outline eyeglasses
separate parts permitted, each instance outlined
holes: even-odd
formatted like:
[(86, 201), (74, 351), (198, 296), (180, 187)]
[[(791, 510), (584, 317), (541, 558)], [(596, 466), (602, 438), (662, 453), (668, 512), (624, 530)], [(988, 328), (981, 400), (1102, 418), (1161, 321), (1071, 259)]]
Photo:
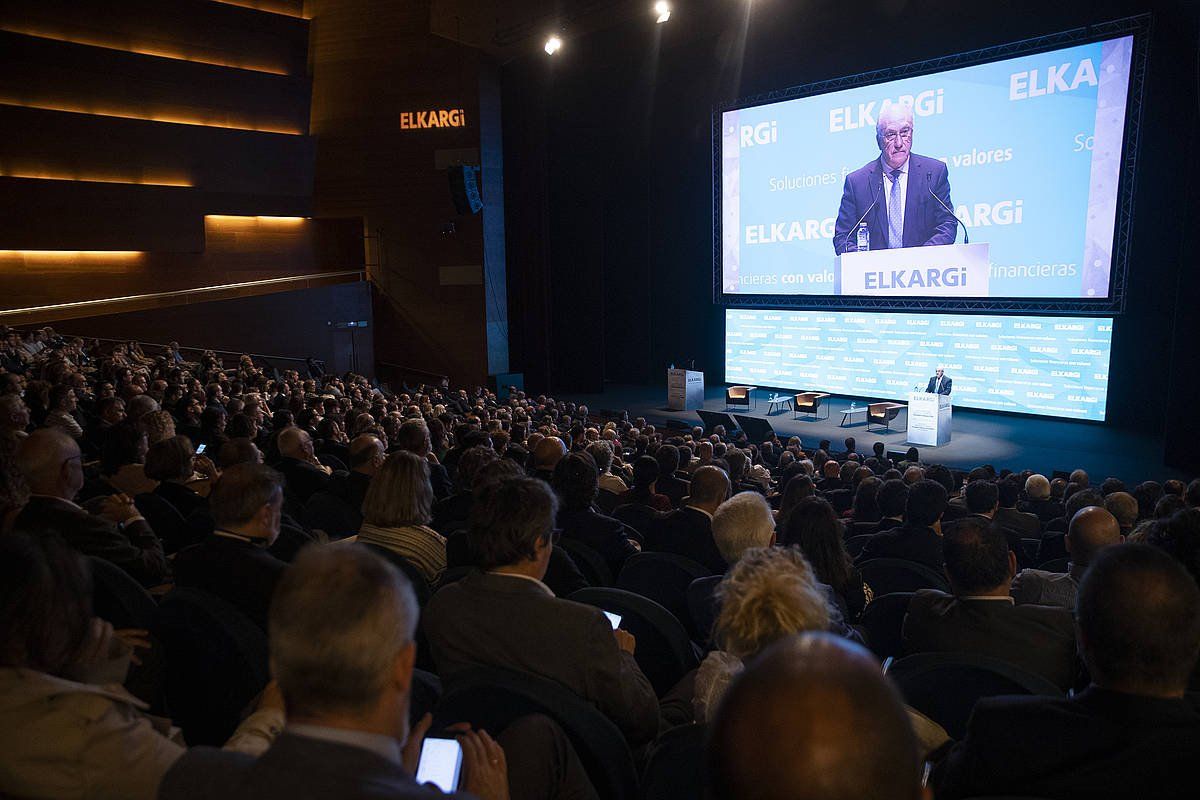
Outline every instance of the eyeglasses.
[(883, 133), (883, 137), (885, 141), (892, 142), (898, 137), (902, 138), (906, 141), (911, 141), (912, 139), (913, 131), (911, 127), (895, 131), (890, 130)]

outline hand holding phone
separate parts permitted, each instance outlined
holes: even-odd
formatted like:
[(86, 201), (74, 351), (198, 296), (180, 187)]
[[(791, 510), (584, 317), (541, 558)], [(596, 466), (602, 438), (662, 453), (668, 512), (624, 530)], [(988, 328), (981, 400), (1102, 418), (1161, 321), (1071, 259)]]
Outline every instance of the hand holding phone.
[(603, 612), (610, 622), (614, 630), (618, 628), (622, 620), (622, 616), (613, 612), (603, 611)]
[(463, 761), (463, 748), (458, 739), (426, 737), (423, 743), (415, 778), (418, 783), (432, 783), (445, 793), (452, 793), (457, 791), (461, 776)]

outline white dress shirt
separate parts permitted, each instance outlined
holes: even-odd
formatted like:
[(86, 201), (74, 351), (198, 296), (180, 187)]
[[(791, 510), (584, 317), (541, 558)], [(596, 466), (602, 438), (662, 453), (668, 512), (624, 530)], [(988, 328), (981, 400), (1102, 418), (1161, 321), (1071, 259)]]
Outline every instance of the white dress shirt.
[[(885, 211), (884, 218), (884, 229), (886, 235), (887, 229), (887, 204), (890, 197), (892, 179), (891, 174), (892, 170), (881, 153), (880, 162), (884, 174), (883, 189), (883, 198)], [(904, 216), (906, 200), (908, 175), (911, 158), (907, 158), (900, 168), (900, 174), (897, 179), (900, 185), (900, 204), (901, 220), (904, 221)]]

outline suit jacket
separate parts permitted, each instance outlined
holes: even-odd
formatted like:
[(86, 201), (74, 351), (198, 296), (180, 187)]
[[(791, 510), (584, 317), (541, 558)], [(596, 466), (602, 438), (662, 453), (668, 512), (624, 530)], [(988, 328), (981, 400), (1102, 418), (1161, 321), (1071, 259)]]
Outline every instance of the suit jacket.
[(1142, 797), (1167, 799), (1195, 797), (1195, 765), (1200, 757), (1200, 709), (1194, 699), (1165, 699), (1115, 692), (1093, 686), (1071, 699), (1024, 696), (980, 699), (968, 724), (966, 735), (934, 769), (931, 783), (940, 799), (983, 795), (1013, 795), (1095, 800)]
[(910, 526), (906, 525), (877, 533), (868, 540), (856, 560), (856, 565), (877, 558), (892, 558), (905, 559), (928, 566), (940, 574), (945, 566), (942, 551), (942, 538), (934, 529), (924, 526)]
[(14, 519), (13, 526), (15, 530), (25, 530), (35, 534), (53, 530), (61, 534), (67, 543), (81, 553), (104, 559), (121, 567), (144, 586), (154, 586), (162, 583), (168, 574), (168, 566), (161, 542), (145, 520), (137, 520), (121, 528), (107, 519), (93, 515), (71, 502), (54, 497), (34, 495)]
[[(447, 797), (435, 788), (420, 785), (400, 766), (378, 754), (356, 746), (310, 738), (285, 731), (272, 746), (257, 759), (248, 755), (205, 747), (192, 748), (174, 764), (164, 777), (159, 790), (159, 800), (328, 800), (373, 800)], [(453, 797), (465, 798), (470, 796), (456, 793)]]
[(690, 481), (681, 479), (673, 475), (666, 475), (659, 478), (656, 482), (656, 492), (668, 497), (674, 508), (679, 508), (684, 498), (690, 494)]
[(943, 375), (942, 383), (939, 390), (936, 385), (937, 381), (936, 375), (930, 378), (926, 389), (926, 393), (935, 393), (950, 396), (952, 389), (952, 380), (949, 376)]
[(196, 511), (207, 508), (207, 500), (189, 487), (182, 485), (163, 481), (155, 488), (154, 493), (168, 501), (186, 520)]
[(729, 567), (716, 545), (713, 537), (711, 519), (706, 513), (691, 507), (684, 507), (668, 514), (649, 525), (645, 537), (644, 549), (648, 551), (671, 553), (687, 557), (707, 567), (715, 574), (723, 574)]
[(424, 617), (424, 628), (440, 678), (452, 685), (455, 675), (471, 668), (494, 667), (532, 674), (557, 682), (597, 707), (621, 729), (631, 746), (637, 748), (655, 737), (658, 725), (658, 702), (654, 691), (633, 657), (618, 648), (610, 624), (600, 609), (555, 597), (533, 581), (519, 577), (475, 572), (440, 589), (429, 602)]
[[(958, 223), (953, 216), (930, 195), (929, 188), (947, 205), (951, 207), (947, 165), (939, 160), (910, 152), (903, 224), (903, 247), (953, 244), (956, 239)], [(865, 212), (870, 236), (870, 249), (883, 249), (888, 246), (887, 187), (880, 158), (876, 157), (861, 168), (846, 176), (833, 239), (836, 254), (840, 254), (856, 247), (854, 227)], [(868, 211), (873, 201), (876, 205)]]
[(1065, 512), (1063, 503), (1045, 499), (1047, 500), (1027, 500), (1019, 502), (1017, 507), (1020, 511), (1035, 514), (1043, 524), (1063, 516)]
[(285, 476), (287, 492), (301, 505), (307, 502), (313, 494), (327, 486), (331, 476), (309, 462), (289, 457), (284, 457), (279, 460), (275, 467)]
[(997, 510), (994, 518), (996, 523), (1002, 528), (1017, 533), (1020, 538), (1036, 539), (1041, 537), (1042, 531), (1042, 524), (1036, 514), (1020, 511), (1015, 508), (1006, 508), (1002, 507)]
[(309, 528), (323, 530), (333, 539), (343, 538), (357, 533), (362, 524), (362, 505), (372, 477), (359, 472), (352, 471), (344, 473), (335, 473), (325, 488), (313, 494), (305, 505), (302, 517), (304, 522)]
[(625, 560), (639, 550), (628, 540), (626, 526), (617, 519), (598, 513), (591, 506), (571, 513), (565, 510), (559, 513), (557, 523), (563, 537), (574, 540), (591, 548), (604, 558), (613, 576), (618, 574)]
[(268, 612), (273, 591), (287, 564), (270, 554), (266, 549), (244, 541), (213, 534), (200, 543), (179, 551), (175, 561), (176, 585), (200, 589), (223, 598), (238, 608), (265, 631), (267, 627)]
[(992, 600), (959, 598), (931, 588), (916, 592), (908, 608), (902, 631), (905, 653), (938, 652), (970, 653), (1004, 660), (1028, 672), (1043, 676), (1065, 690), (1073, 685), (1078, 672), (1075, 650), (1075, 638), (1072, 614), (1062, 608), (1034, 605), (1015, 605), (1006, 599)]

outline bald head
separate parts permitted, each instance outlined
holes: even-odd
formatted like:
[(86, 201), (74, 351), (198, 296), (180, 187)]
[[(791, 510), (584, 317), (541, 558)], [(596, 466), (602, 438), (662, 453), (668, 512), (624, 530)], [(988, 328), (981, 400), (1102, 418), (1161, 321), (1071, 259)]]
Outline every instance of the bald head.
[(547, 470), (553, 469), (566, 453), (565, 443), (559, 437), (545, 437), (536, 444), (533, 452), (535, 468)]
[(793, 636), (768, 648), (731, 686), (713, 720), (707, 754), (711, 796), (756, 800), (807, 798), (818, 800), (857, 800), (870, 797), (904, 799), (921, 796), (918, 748), (902, 703), (870, 653), (844, 639), (817, 632)]
[(385, 457), (384, 446), (378, 437), (372, 434), (363, 434), (354, 438), (349, 445), (349, 465), (351, 470), (371, 475), (381, 466)]
[(691, 477), (689, 505), (704, 509), (711, 514), (727, 499), (731, 486), (729, 479), (725, 472), (716, 466), (707, 465), (698, 468)]
[(1104, 548), (1121, 543), (1122, 538), (1120, 525), (1116, 517), (1104, 508), (1096, 506), (1089, 506), (1080, 510), (1072, 517), (1065, 540), (1065, 545), (1071, 556), (1072, 563), (1083, 565), (1091, 563), (1097, 553)]
[(18, 464), (32, 492), (71, 500), (77, 494), (83, 483), (81, 452), (74, 439), (57, 429), (38, 429), (23, 440), (17, 454)]
[(294, 426), (283, 429), (279, 434), (277, 442), (280, 455), (301, 460), (306, 460), (312, 455), (312, 440), (308, 432)]

